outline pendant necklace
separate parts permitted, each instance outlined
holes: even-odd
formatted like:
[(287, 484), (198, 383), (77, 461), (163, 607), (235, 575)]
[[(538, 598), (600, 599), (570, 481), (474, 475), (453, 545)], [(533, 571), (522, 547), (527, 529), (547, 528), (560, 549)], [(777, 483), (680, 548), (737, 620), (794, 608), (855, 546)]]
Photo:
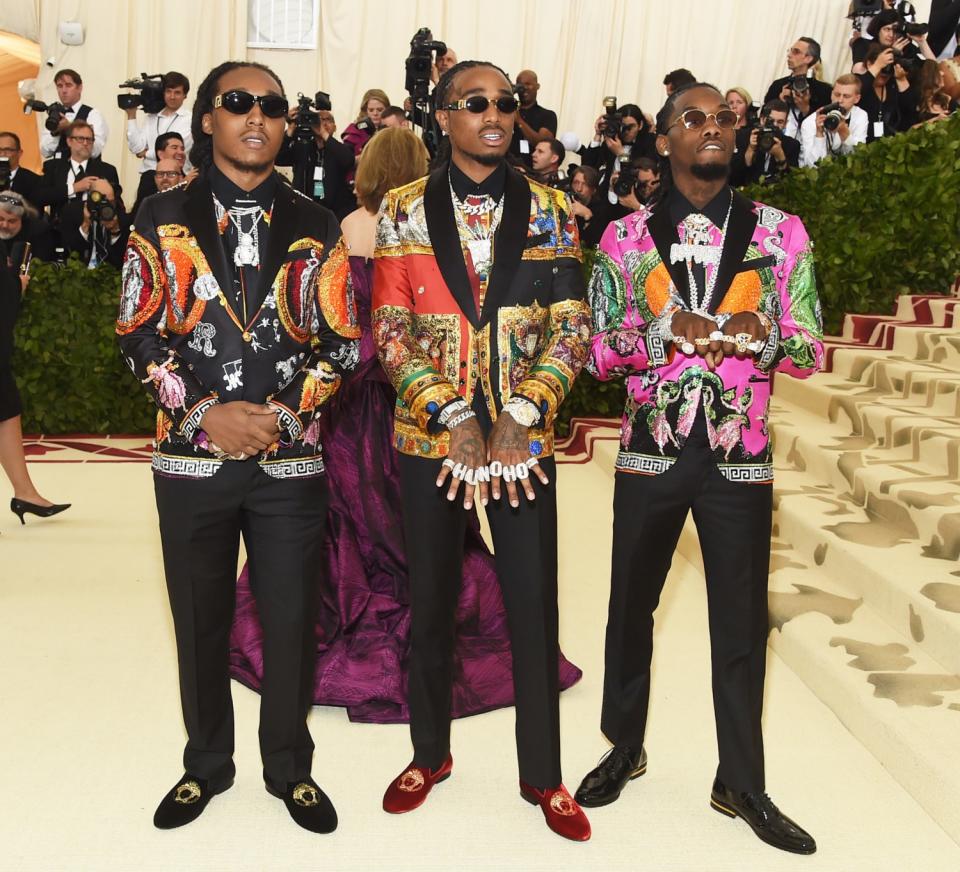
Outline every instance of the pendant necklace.
[[(732, 210), (733, 197), (731, 192), (730, 201), (721, 231), (720, 244), (716, 246), (709, 245), (711, 235), (710, 230), (712, 224), (706, 216), (698, 213), (690, 216), (684, 221), (687, 239), (685, 245), (681, 246), (685, 255), (690, 292), (691, 311), (704, 317), (709, 317), (709, 311), (719, 271), (719, 264)], [(692, 267), (694, 261), (703, 264), (705, 276), (708, 262), (714, 266), (706, 281), (706, 287), (702, 300), (700, 296), (700, 291)]]

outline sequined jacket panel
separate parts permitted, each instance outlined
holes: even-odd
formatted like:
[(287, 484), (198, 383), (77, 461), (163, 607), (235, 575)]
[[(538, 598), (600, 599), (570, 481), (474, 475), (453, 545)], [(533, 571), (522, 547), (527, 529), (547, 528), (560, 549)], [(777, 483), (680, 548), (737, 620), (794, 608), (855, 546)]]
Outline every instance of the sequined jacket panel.
[(203, 479), (216, 473), (222, 462), (213, 454), (199, 422), (213, 404), (238, 400), (272, 404), (278, 408), (281, 439), (256, 458), (266, 473), (278, 478), (299, 478), (323, 473), (318, 417), (324, 403), (336, 392), (343, 376), (357, 365), (360, 334), (350, 283), (346, 248), (333, 213), (278, 183), (256, 305), (246, 324), (223, 291), (231, 286), (233, 274), (220, 240), (209, 184), (202, 179), (186, 188), (180, 187), (149, 198), (138, 214), (125, 255), (117, 330), (121, 351), (132, 372), (143, 382), (158, 408), (153, 467), (159, 474)]
[[(621, 471), (652, 475), (667, 471), (678, 457), (700, 408), (704, 413), (708, 437), (717, 466), (728, 480), (751, 483), (772, 483), (772, 449), (767, 427), (773, 373), (805, 378), (817, 372), (823, 364), (822, 323), (815, 282), (812, 246), (800, 218), (736, 195), (730, 237), (740, 233), (743, 245), (734, 251), (735, 263), (729, 263), (730, 250), (725, 246), (720, 265), (707, 265), (707, 277), (716, 268), (727, 273), (726, 287), (717, 286), (717, 301), (710, 313), (719, 315), (750, 311), (764, 311), (774, 325), (762, 351), (744, 359), (725, 357), (716, 371), (710, 372), (698, 356), (686, 356), (675, 349), (660, 317), (670, 315), (671, 304), (688, 308), (662, 255), (663, 237), (659, 249), (651, 229), (655, 213), (644, 208), (608, 226), (602, 238), (588, 287), (595, 325), (588, 368), (601, 381), (626, 376), (627, 390), (617, 467)], [(720, 230), (713, 226), (712, 244), (723, 243)]]
[(577, 227), (564, 194), (507, 171), (503, 216), (493, 242), (493, 268), (479, 314), (468, 284), (463, 250), (453, 216), (446, 170), (387, 193), (378, 220), (373, 292), (373, 329), (381, 361), (398, 394), (395, 422), (395, 444), (400, 453), (442, 458), (448, 451), (449, 433), (436, 423), (438, 410), (460, 396), (472, 405), (477, 387), (482, 391), (491, 420), (495, 421), (506, 400), (522, 395), (536, 406), (541, 416), (528, 431), (532, 455), (550, 455), (553, 449), (553, 420), (589, 353), (590, 315), (586, 300)]

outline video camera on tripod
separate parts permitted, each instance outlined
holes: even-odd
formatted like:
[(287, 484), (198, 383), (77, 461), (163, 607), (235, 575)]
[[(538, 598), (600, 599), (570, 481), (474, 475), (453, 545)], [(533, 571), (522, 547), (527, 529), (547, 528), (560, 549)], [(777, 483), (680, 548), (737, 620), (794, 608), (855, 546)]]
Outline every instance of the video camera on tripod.
[(445, 42), (434, 40), (431, 29), (422, 26), (414, 35), (410, 43), (410, 53), (405, 62), (406, 77), (405, 88), (414, 104), (426, 104), (429, 97), (432, 70), (438, 58), (447, 53), (447, 47)]
[(332, 112), (332, 102), (329, 94), (318, 90), (312, 99), (299, 92), (291, 146), (291, 161), (293, 169), (293, 187), (308, 197), (322, 199), (323, 193), (323, 178), (315, 179), (315, 161), (314, 157), (316, 136), (314, 129), (323, 122), (319, 112)]
[(131, 108), (142, 107), (147, 114), (156, 114), (162, 111), (165, 106), (164, 94), (165, 88), (164, 77), (160, 74), (149, 75), (142, 72), (139, 78), (132, 78), (120, 83), (118, 87), (130, 89), (140, 93), (122, 93), (117, 96), (117, 104), (120, 109), (126, 110)]

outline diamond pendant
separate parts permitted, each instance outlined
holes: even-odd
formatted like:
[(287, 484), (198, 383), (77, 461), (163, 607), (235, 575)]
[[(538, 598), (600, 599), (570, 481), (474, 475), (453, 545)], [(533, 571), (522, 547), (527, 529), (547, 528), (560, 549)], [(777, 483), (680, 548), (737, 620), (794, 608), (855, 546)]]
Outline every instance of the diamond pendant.
[(235, 264), (239, 266), (258, 266), (258, 251), (252, 240), (251, 234), (240, 234), (238, 244), (236, 248), (234, 256)]

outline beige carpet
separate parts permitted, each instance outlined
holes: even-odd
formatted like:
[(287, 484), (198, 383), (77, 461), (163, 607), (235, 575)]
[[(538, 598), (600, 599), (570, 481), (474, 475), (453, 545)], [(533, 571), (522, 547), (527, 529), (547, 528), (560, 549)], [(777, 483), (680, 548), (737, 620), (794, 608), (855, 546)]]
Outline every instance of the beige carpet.
[[(235, 684), (238, 780), (233, 790), (216, 799), (198, 822), (180, 831), (159, 832), (150, 825), (154, 805), (178, 776), (183, 734), (178, 712), (174, 644), (161, 571), (149, 468), (141, 462), (102, 462), (81, 443), (55, 446), (43, 458), (92, 462), (36, 462), (31, 468), (43, 493), (76, 503), (66, 515), (21, 527), (12, 514), (0, 513), (0, 779), (0, 869), (5, 870), (363, 870), (619, 870), (775, 872), (789, 870), (957, 872), (960, 849), (776, 654), (770, 653), (765, 727), (770, 793), (782, 808), (816, 835), (821, 849), (811, 858), (780, 853), (760, 843), (745, 825), (712, 812), (707, 800), (716, 758), (708, 669), (708, 638), (703, 580), (695, 566), (678, 558), (658, 615), (656, 667), (648, 741), (650, 769), (615, 805), (590, 813), (595, 835), (588, 844), (569, 844), (547, 831), (539, 812), (517, 796), (512, 709), (454, 723), (455, 777), (437, 788), (426, 807), (396, 819), (379, 810), (383, 788), (411, 756), (406, 726), (351, 725), (340, 709), (314, 709), (310, 724), (317, 747), (313, 772), (338, 807), (342, 826), (332, 836), (312, 836), (293, 825), (282, 806), (262, 789), (256, 741), (258, 696)], [(586, 675), (562, 700), (565, 781), (572, 790), (606, 747), (598, 731), (610, 537), (611, 478), (600, 459), (561, 467), (561, 615), (563, 648)]]

